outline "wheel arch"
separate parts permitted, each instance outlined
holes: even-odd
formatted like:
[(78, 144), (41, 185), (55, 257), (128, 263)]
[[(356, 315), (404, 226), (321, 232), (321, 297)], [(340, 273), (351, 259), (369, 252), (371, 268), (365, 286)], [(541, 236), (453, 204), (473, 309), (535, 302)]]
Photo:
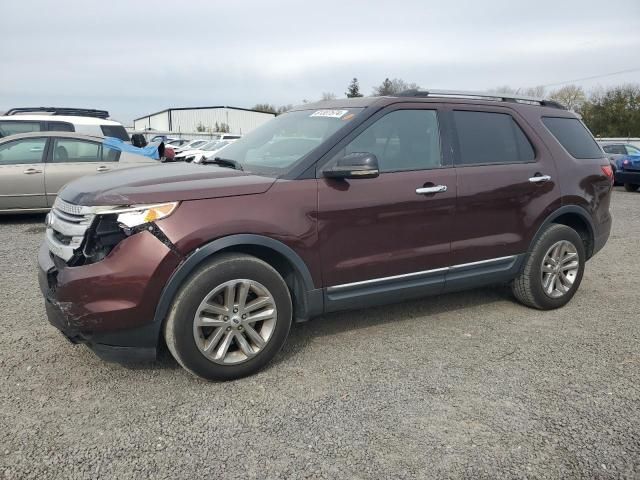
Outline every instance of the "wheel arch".
[(314, 315), (321, 313), (323, 309), (321, 289), (316, 289), (310, 272), (306, 264), (296, 252), (284, 243), (266, 236), (250, 234), (237, 234), (220, 238), (203, 245), (191, 253), (186, 259), (174, 272), (163, 289), (155, 311), (154, 320), (159, 335), (172, 303), (181, 285), (202, 263), (221, 253), (244, 253), (261, 259), (274, 268), (282, 276), (290, 290), (293, 302), (294, 320), (303, 321)]
[(593, 222), (588, 213), (584, 208), (573, 205), (568, 205), (559, 208), (546, 218), (537, 231), (530, 243), (528, 251), (531, 252), (533, 246), (544, 231), (550, 224), (559, 224), (567, 226), (575, 230), (583, 240), (588, 260), (592, 256), (594, 248), (595, 230)]

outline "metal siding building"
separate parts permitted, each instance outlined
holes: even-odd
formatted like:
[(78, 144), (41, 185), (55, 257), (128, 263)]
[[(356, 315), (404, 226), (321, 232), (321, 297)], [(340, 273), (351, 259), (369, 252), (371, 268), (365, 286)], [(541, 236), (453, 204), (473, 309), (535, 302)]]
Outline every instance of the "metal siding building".
[(134, 130), (139, 131), (150, 129), (163, 132), (184, 133), (195, 133), (200, 125), (215, 132), (215, 125), (224, 123), (229, 125), (230, 133), (244, 134), (273, 118), (273, 114), (235, 107), (221, 106), (211, 107), (179, 108), (169, 109), (142, 117), (134, 120)]

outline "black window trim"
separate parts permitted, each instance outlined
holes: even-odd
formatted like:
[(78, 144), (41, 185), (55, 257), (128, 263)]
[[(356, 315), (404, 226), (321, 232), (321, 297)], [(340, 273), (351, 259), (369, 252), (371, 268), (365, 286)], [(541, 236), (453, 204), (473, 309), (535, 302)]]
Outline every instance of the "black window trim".
[[(515, 165), (529, 165), (541, 162), (540, 148), (536, 141), (532, 141), (531, 129), (518, 115), (516, 111), (509, 108), (469, 104), (456, 104), (447, 106), (447, 114), (449, 117), (449, 126), (451, 131), (452, 143), (454, 152), (453, 157), (453, 166), (456, 168), (469, 168), (486, 166)], [(461, 162), (461, 156), (457, 126), (454, 119), (454, 111), (467, 111), (484, 113), (508, 114), (520, 129), (532, 148), (534, 153), (534, 157), (531, 161), (521, 162), (497, 162), (483, 163), (465, 164)]]
[(444, 105), (441, 103), (422, 103), (403, 102), (399, 103), (390, 104), (374, 113), (350, 131), (339, 141), (332, 146), (315, 164), (316, 178), (324, 178), (322, 172), (329, 164), (338, 152), (344, 148), (369, 127), (386, 115), (398, 110), (435, 110), (438, 122), (442, 166), (439, 167), (409, 170), (406, 169), (380, 172), (380, 176), (393, 173), (403, 173), (425, 171), (433, 171), (453, 168), (453, 163), (451, 155), (451, 147), (450, 128), (444, 114)]

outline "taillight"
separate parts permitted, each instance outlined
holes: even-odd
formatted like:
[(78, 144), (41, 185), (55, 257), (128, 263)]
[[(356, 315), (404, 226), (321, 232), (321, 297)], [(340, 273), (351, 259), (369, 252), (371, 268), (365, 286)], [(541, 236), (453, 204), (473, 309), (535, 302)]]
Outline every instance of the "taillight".
[(602, 167), (601, 165), (602, 172), (611, 180), (613, 180), (614, 175), (612, 167), (609, 165), (603, 165)]

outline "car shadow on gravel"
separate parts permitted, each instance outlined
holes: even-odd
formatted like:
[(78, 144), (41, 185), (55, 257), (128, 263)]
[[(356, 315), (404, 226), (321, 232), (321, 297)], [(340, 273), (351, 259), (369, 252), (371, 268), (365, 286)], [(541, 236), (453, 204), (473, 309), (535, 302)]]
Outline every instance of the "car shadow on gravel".
[(23, 225), (26, 227), (24, 231), (26, 233), (43, 233), (45, 229), (45, 213), (39, 213), (35, 214), (12, 214), (0, 216), (0, 228), (4, 225)]
[[(267, 371), (295, 356), (305, 349), (314, 338), (331, 336), (350, 331), (368, 328), (395, 322), (400, 322), (418, 318), (427, 317), (462, 309), (473, 310), (477, 306), (512, 300), (510, 290), (502, 285), (489, 288), (484, 288), (435, 296), (378, 307), (346, 311), (323, 315), (307, 322), (294, 324), (282, 350), (276, 357), (263, 371)], [(159, 350), (157, 360), (152, 362), (122, 364), (128, 370), (169, 370), (182, 368), (172, 356), (163, 341)]]
[(373, 327), (396, 322), (401, 322), (418, 318), (431, 317), (459, 310), (466, 310), (473, 311), (476, 307), (506, 301), (515, 301), (508, 286), (498, 285), (493, 287), (488, 287), (428, 297), (417, 300), (409, 301), (383, 306), (326, 314), (303, 323), (294, 324), (286, 343), (281, 352), (266, 368), (267, 370), (296, 355), (307, 347), (308, 343), (314, 338), (337, 335), (345, 332)]

